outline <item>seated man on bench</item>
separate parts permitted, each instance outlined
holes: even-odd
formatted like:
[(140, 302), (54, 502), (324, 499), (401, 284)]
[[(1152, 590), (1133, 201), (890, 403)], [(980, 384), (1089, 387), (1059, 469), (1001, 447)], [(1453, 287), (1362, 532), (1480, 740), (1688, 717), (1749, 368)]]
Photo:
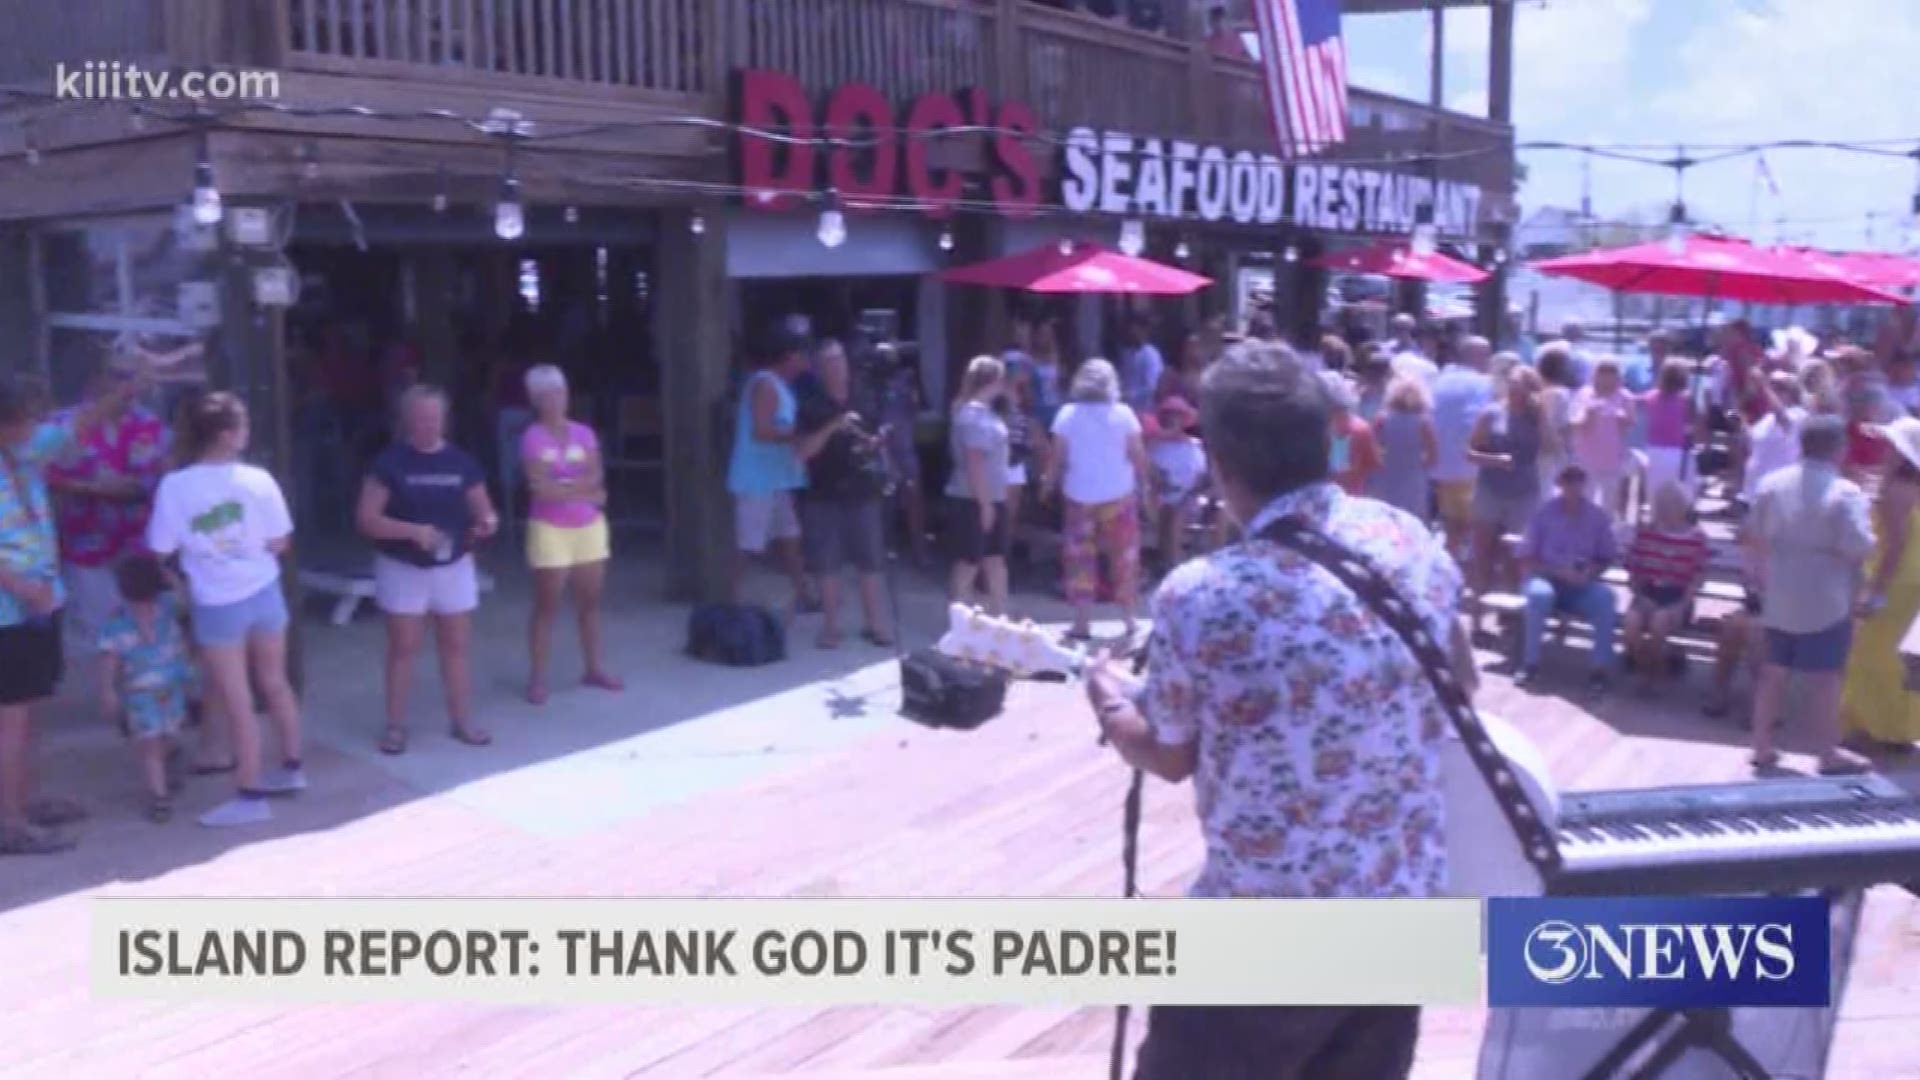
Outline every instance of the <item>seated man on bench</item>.
[(1558, 495), (1544, 503), (1533, 515), (1518, 554), (1526, 584), (1520, 670), (1515, 685), (1526, 686), (1536, 678), (1544, 632), (1550, 614), (1569, 614), (1589, 624), (1594, 635), (1590, 682), (1596, 692), (1607, 688), (1614, 662), (1614, 642), (1617, 614), (1615, 595), (1602, 576), (1618, 559), (1618, 547), (1611, 517), (1588, 497), (1586, 471), (1577, 465), (1568, 465), (1558, 474)]

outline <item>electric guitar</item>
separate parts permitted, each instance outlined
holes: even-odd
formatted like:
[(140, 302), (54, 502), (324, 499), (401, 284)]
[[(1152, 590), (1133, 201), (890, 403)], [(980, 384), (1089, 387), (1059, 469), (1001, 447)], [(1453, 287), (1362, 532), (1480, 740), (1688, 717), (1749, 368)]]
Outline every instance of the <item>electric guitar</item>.
[[(1448, 733), (1441, 753), (1449, 872), (1448, 895), (1469, 897), (1542, 895), (1546, 886), (1526, 858), (1487, 781), (1455, 732)], [(1014, 622), (957, 603), (949, 607), (949, 629), (934, 646), (945, 655), (1001, 670), (1017, 678), (1079, 679), (1091, 658), (1083, 651), (1063, 646), (1030, 621)], [(1545, 758), (1526, 736), (1496, 716), (1480, 713), (1478, 718), (1495, 748), (1508, 763), (1522, 795), (1550, 831), (1558, 817), (1559, 797), (1546, 769)]]

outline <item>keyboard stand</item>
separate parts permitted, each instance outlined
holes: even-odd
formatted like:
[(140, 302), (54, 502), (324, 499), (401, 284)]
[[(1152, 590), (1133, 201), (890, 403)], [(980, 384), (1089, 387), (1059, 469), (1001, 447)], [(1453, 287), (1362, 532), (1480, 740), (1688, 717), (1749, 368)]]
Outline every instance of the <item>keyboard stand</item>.
[[(1697, 1049), (1711, 1053), (1732, 1069), (1741, 1080), (1769, 1080), (1771, 1073), (1732, 1036), (1733, 1014), (1729, 1008), (1682, 1009), (1654, 1009), (1630, 1030), (1582, 1079), (1592, 1080), (1656, 1080), (1686, 1052)], [(1621, 1071), (1650, 1048), (1654, 1050), (1642, 1067), (1629, 1075)]]

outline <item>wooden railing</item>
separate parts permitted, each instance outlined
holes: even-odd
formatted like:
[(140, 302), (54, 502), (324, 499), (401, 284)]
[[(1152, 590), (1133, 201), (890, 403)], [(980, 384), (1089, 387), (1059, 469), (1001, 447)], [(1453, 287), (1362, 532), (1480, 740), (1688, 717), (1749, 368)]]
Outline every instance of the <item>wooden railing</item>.
[(160, 4), (146, 3), (129, 4), (122, 0), (58, 0), (54, 2), (30, 2), (7, 4), (7, 24), (0, 36), (0, 85), (15, 85), (50, 91), (58, 64), (78, 69), (87, 60), (120, 60), (145, 67), (158, 66), (167, 54), (164, 13)]
[(897, 101), (925, 93), (972, 87), (990, 88), (998, 84), (993, 0), (713, 0), (714, 8), (725, 13), (731, 47), (725, 52), (729, 68), (771, 68), (797, 77), (809, 89), (821, 91), (849, 83), (870, 84)]
[(1037, 5), (1025, 5), (1021, 12), (1023, 26), (1019, 36), (1024, 61), (1025, 95), (1043, 125), (1056, 129), (1084, 126), (1158, 135), (1178, 135), (1194, 130), (1189, 48), (1165, 36), (1139, 31), (1110, 20), (1101, 20)]
[[(925, 93), (975, 87), (1030, 103), (1046, 128), (1093, 127), (1266, 150), (1274, 146), (1256, 65), (1212, 57), (1191, 34), (1159, 33), (1029, 0), (60, 0), (27, 0), (9, 5), (15, 20), (0, 37), (0, 82), (49, 83), (55, 63), (114, 58), (149, 65), (258, 65), (384, 79), (396, 84), (453, 85), (509, 98), (513, 88), (596, 99), (609, 92), (673, 96), (681, 108), (723, 115), (732, 71), (766, 67), (793, 75), (816, 93), (852, 82), (869, 84), (897, 103)], [(1498, 191), (1511, 190), (1512, 167), (1507, 153), (1513, 139), (1510, 127), (1355, 88), (1352, 94), (1350, 143), (1341, 156), (1386, 160), (1441, 153), (1440, 174)], [(1168, 3), (1170, 20), (1192, 9)]]
[(286, 3), (289, 63), (300, 67), (371, 72), (407, 65), (421, 79), (465, 74), (521, 76), (579, 84), (628, 87), (682, 94), (702, 94), (716, 88), (708, 41), (717, 26), (709, 14), (710, 0), (279, 0)]

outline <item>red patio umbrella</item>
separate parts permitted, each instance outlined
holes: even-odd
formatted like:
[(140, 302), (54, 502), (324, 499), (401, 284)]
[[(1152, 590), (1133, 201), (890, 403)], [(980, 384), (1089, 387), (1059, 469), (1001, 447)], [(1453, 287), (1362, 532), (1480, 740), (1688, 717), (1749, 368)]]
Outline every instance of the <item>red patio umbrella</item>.
[(1384, 242), (1357, 249), (1326, 253), (1310, 261), (1309, 265), (1326, 269), (1355, 273), (1378, 275), (1399, 279), (1443, 283), (1474, 284), (1486, 280), (1491, 274), (1471, 265), (1438, 252), (1426, 254), (1415, 253), (1406, 243)]
[(1016, 289), (1042, 293), (1124, 293), (1148, 295), (1185, 295), (1211, 284), (1211, 278), (1117, 252), (1095, 244), (1050, 242), (1030, 250), (942, 272), (938, 278), (949, 283)]
[(1647, 293), (1745, 301), (1766, 304), (1859, 303), (1905, 303), (1905, 298), (1847, 278), (1791, 252), (1767, 250), (1737, 239), (1690, 236), (1677, 252), (1663, 241), (1533, 262), (1533, 268), (1543, 273), (1574, 278), (1618, 292)]
[(1846, 252), (1826, 254), (1826, 259), (1837, 265), (1846, 276), (1861, 283), (1884, 289), (1906, 289), (1920, 286), (1920, 260), (1892, 253), (1870, 252)]

